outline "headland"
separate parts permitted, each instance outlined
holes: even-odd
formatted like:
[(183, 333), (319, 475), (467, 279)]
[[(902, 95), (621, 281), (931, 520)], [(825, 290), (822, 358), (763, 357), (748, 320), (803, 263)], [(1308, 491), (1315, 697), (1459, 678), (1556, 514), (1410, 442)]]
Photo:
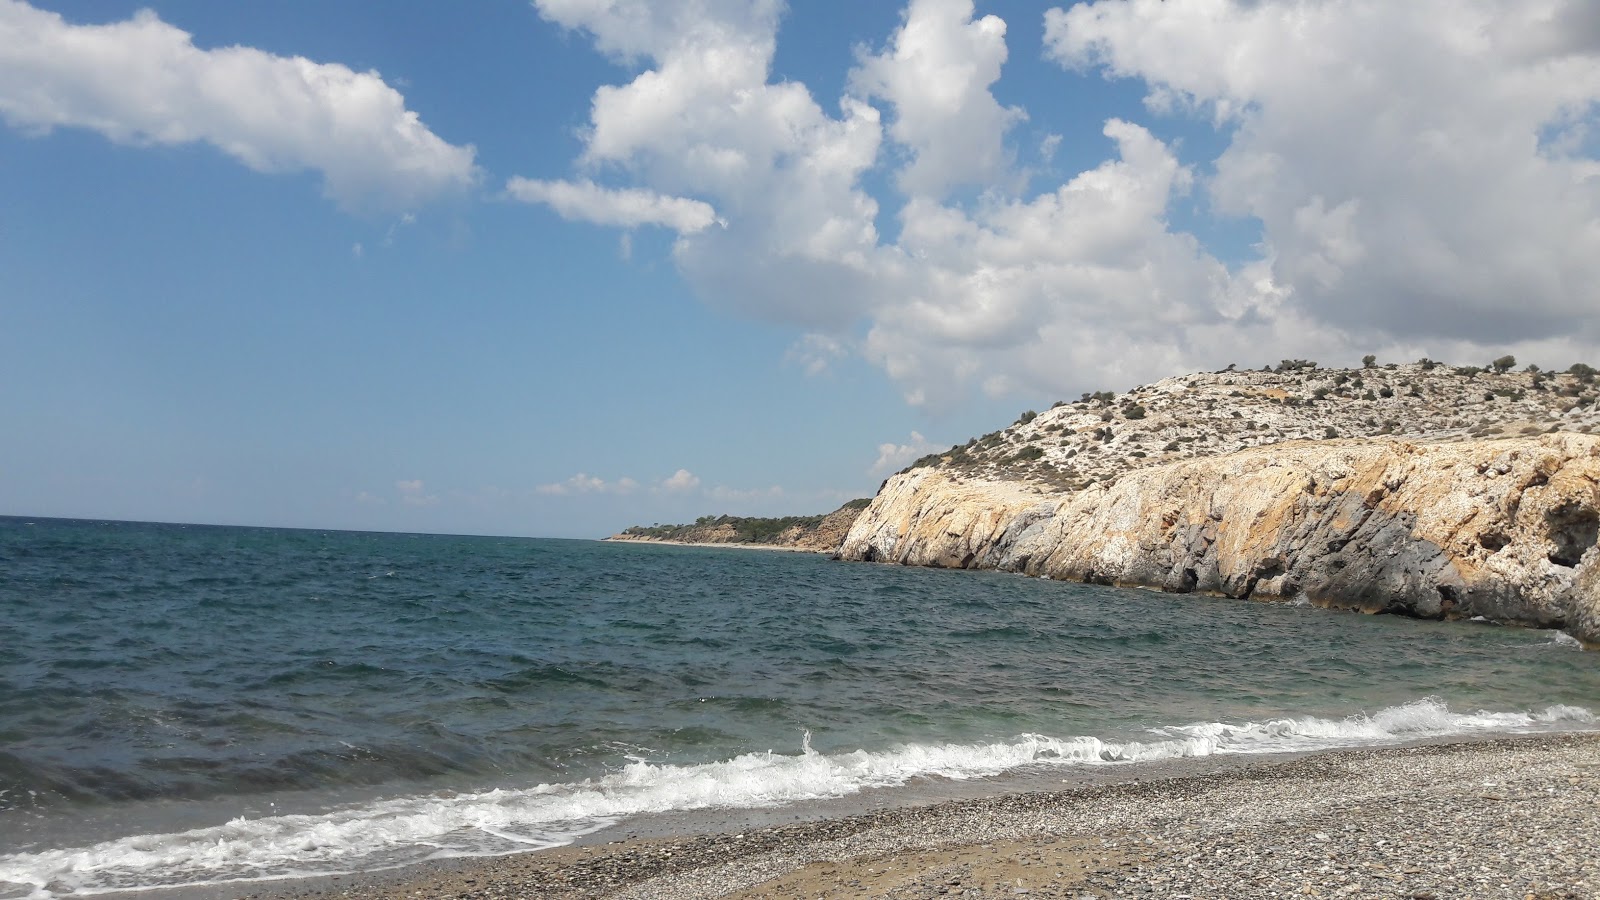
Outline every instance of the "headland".
[(844, 530), (833, 551), (840, 559), (955, 568), (989, 568), (1060, 579), (1432, 618), (1465, 618), (1564, 630), (1591, 647), (1600, 646), (1600, 435), (1600, 378), (1587, 364), (1548, 373), (1505, 357), (1486, 367), (1456, 367), (1428, 360), (1339, 370), (1296, 359), (1258, 370), (1228, 369), (1169, 378), (1119, 394), (1104, 390), (1021, 415), (1009, 426), (925, 456), (885, 481), (871, 502), (830, 513), (830, 528), (810, 538), (819, 550)]

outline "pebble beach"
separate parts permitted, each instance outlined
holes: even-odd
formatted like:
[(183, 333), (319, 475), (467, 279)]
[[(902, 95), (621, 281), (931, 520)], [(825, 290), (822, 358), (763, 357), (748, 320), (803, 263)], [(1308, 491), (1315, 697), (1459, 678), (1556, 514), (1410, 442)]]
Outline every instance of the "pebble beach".
[(254, 896), (265, 898), (611, 898), (615, 900), (679, 900), (683, 898), (1187, 897), (1192, 898), (1344, 897), (1443, 900), (1447, 898), (1600, 898), (1600, 735), (1576, 734), (1320, 753), (1262, 761), (1209, 774), (1150, 778), (1130, 767), (1127, 781), (1059, 791), (1018, 793), (888, 809), (825, 820), (670, 838), (646, 837), (322, 883)]

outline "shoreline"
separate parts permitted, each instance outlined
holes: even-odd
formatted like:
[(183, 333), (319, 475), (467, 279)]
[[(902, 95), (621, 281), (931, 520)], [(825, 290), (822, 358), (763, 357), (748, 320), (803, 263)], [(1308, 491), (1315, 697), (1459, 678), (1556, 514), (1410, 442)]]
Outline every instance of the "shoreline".
[(823, 554), (830, 554), (831, 550), (819, 549), (785, 545), (758, 543), (710, 542), (693, 542), (651, 538), (622, 538), (613, 536), (599, 539), (600, 542), (619, 544), (653, 544), (688, 547), (731, 548), (736, 549)]
[(1087, 897), (1191, 895), (1197, 897), (1335, 896), (1585, 898), (1600, 895), (1600, 864), (1590, 843), (1600, 831), (1600, 733), (1505, 737), (1281, 756), (1179, 760), (1174, 767), (1130, 767), (1074, 785), (1055, 772), (1049, 789), (1014, 790), (924, 803), (871, 808), (872, 797), (818, 803), (808, 819), (791, 809), (709, 811), (605, 830), (578, 844), (513, 856), (447, 860), (414, 868), (310, 880), (150, 893), (149, 897), (250, 896), (267, 900), (306, 898), (572, 897), (641, 900), (712, 897)]

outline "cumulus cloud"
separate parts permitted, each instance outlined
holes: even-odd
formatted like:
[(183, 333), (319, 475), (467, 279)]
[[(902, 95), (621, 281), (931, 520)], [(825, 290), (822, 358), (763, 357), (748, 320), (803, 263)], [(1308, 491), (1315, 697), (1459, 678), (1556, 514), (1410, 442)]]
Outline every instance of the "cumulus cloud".
[(638, 489), (639, 483), (629, 477), (623, 477), (615, 481), (610, 481), (581, 472), (563, 481), (538, 485), (535, 489), (536, 493), (553, 496), (568, 496), (590, 494), (628, 494)]
[(41, 135), (59, 127), (88, 128), (120, 143), (149, 146), (206, 142), (258, 172), (279, 173), (311, 170), (321, 173), (327, 194), (347, 208), (399, 209), (476, 183), (475, 149), (451, 144), (435, 135), (376, 72), (356, 72), (342, 65), (274, 55), (248, 47), (196, 48), (190, 35), (145, 9), (124, 22), (80, 26), (16, 0), (0, 0), (0, 115), (10, 126)]
[(852, 86), (863, 95), (883, 99), (895, 109), (888, 132), (895, 142), (909, 150), (911, 160), (896, 173), (899, 185), (908, 194), (939, 197), (958, 185), (990, 185), (1006, 177), (1007, 155), (1002, 139), (1012, 124), (1027, 117), (1019, 107), (1002, 107), (988, 90), (999, 78), (1007, 55), (1005, 22), (993, 14), (974, 20), (972, 0), (912, 0), (888, 47), (876, 55), (862, 54), (859, 67), (851, 74)]
[(867, 275), (880, 265), (875, 202), (860, 186), (860, 178), (878, 159), (881, 131), (878, 111), (858, 98), (843, 98), (837, 118), (824, 111), (802, 83), (769, 83), (781, 3), (726, 0), (535, 0), (541, 16), (564, 27), (588, 33), (600, 51), (646, 68), (628, 84), (602, 86), (595, 92), (580, 167), (617, 173), (643, 189), (671, 197), (695, 197), (708, 204), (727, 226), (683, 234), (673, 250), (679, 270), (709, 303), (818, 330), (835, 331), (851, 327), (875, 299)]
[[(1600, 274), (1600, 166), (1593, 151), (1600, 72), (1600, 17), (1578, 2), (1311, 0), (1096, 0), (1019, 24), (1044, 30), (1048, 55), (1068, 69), (1146, 84), (1146, 106), (1102, 123), (1108, 157), (1033, 189), (1014, 169), (1013, 132), (1027, 113), (996, 100), (1012, 22), (975, 14), (971, 0), (913, 0), (883, 45), (859, 49), (844, 95), (828, 110), (798, 81), (771, 82), (780, 4), (723, 0), (535, 0), (545, 19), (587, 34), (599, 50), (639, 69), (629, 82), (597, 88), (577, 168), (607, 182), (600, 195), (636, 190), (660, 199), (699, 198), (726, 227), (679, 230), (673, 260), (706, 302), (803, 329), (788, 358), (814, 373), (851, 351), (883, 368), (914, 404), (947, 405), (968, 394), (1056, 393), (1134, 383), (1182, 371), (1290, 357), (1345, 361), (1373, 351), (1394, 358), (1486, 358), (1490, 351), (1586, 356), (1600, 344), (1600, 319), (1587, 291)], [(1226, 226), (1259, 222), (1260, 245), (1224, 257), (1173, 221), (1179, 204)], [(1156, 123), (1219, 129), (1224, 151), (1193, 159), (1153, 130)], [(862, 185), (882, 174), (893, 188), (894, 237), (878, 233), (879, 202)], [(1052, 167), (1064, 137), (1035, 134), (1037, 157)]]
[(911, 462), (937, 449), (919, 432), (911, 431), (909, 444), (897, 444), (891, 441), (879, 445), (877, 458), (868, 473), (874, 476), (881, 476), (901, 469)]
[(1522, 3), (1505, 0), (1447, 0), (1248, 3), (1228, 0), (1175, 4), (1103, 1), (1047, 13), (1047, 51), (1063, 64), (1145, 82), (1150, 109), (1167, 114), (1199, 113), (1231, 132), (1231, 141), (1215, 162), (1210, 194), (1219, 209), (1261, 221), (1271, 278), (1289, 290), (1293, 307), (1331, 327), (1403, 340), (1491, 346), (1578, 332), (1591, 342), (1599, 337), (1591, 288), (1600, 272), (1600, 171), (1588, 140), (1600, 94), (1600, 50), (1594, 5), (1576, 0)]
[(674, 493), (680, 493), (692, 491), (698, 488), (701, 483), (700, 478), (685, 469), (679, 469), (672, 475), (662, 481), (659, 487), (664, 491)]
[(507, 193), (524, 202), (546, 204), (565, 219), (629, 228), (644, 225), (659, 225), (690, 234), (703, 230), (716, 222), (715, 210), (708, 204), (687, 198), (669, 196), (642, 189), (606, 189), (586, 179), (578, 181), (544, 181), (513, 176), (507, 184)]

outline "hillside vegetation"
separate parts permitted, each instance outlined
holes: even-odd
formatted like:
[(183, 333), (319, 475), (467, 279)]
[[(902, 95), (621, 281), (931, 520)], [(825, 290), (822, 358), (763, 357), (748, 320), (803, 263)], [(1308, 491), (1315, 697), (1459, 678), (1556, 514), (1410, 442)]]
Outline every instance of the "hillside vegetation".
[(1424, 443), (1566, 431), (1590, 433), (1600, 426), (1600, 386), (1595, 369), (1580, 363), (1558, 374), (1532, 367), (1513, 372), (1514, 360), (1506, 356), (1488, 368), (1457, 367), (1425, 360), (1410, 364), (1369, 365), (1358, 369), (1324, 368), (1305, 360), (1289, 360), (1259, 371), (1229, 369), (1165, 379), (1124, 393), (1096, 392), (1038, 413), (1028, 411), (1007, 427), (919, 459), (908, 468), (937, 467), (965, 475), (1027, 482), (1049, 490), (1079, 490), (1094, 484), (1110, 485), (1132, 469), (1291, 441), (1391, 436)]
[(754, 544), (820, 550), (830, 550), (837, 546), (857, 514), (871, 503), (870, 498), (859, 498), (848, 502), (832, 513), (825, 515), (773, 517), (702, 516), (693, 523), (643, 526), (633, 526), (608, 539), (699, 544)]

